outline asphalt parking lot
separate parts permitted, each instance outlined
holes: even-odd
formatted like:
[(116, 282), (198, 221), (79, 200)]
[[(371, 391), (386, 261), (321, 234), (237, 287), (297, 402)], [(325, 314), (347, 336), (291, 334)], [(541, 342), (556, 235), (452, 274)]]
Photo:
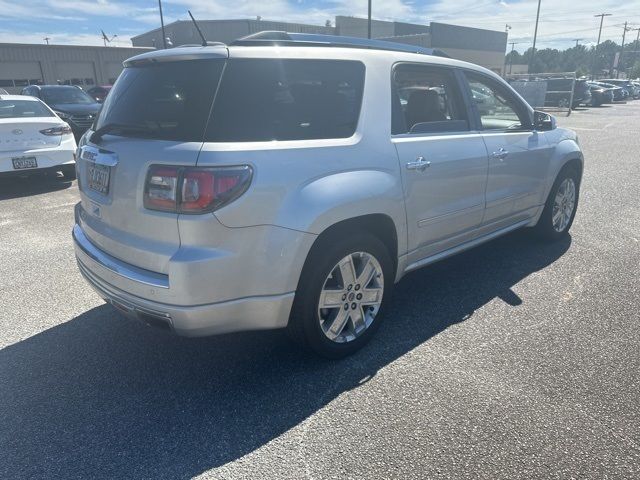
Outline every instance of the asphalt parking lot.
[(640, 478), (640, 152), (640, 102), (577, 110), (558, 124), (576, 129), (587, 159), (578, 214), (569, 240), (553, 245), (538, 244), (524, 230), (409, 275), (397, 287), (391, 313), (368, 348), (343, 361), (329, 362), (299, 352), (278, 332), (241, 334), (201, 339), (177, 338), (124, 319), (97, 297), (77, 272), (70, 237), (77, 187), (57, 179), (0, 181), (0, 478), (294, 478), (498, 478)]

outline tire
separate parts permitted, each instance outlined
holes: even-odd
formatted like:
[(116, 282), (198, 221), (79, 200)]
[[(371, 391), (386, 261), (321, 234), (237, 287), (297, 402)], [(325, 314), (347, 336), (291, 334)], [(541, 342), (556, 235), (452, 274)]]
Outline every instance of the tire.
[[(352, 354), (364, 346), (378, 329), (387, 306), (390, 300), (394, 283), (394, 270), (392, 260), (384, 243), (372, 234), (364, 233), (332, 235), (313, 247), (302, 271), (287, 330), (290, 337), (304, 348), (312, 350), (321, 356), (332, 359), (341, 358)], [(355, 282), (347, 284), (343, 278), (338, 264), (346, 262), (347, 256), (351, 259), (355, 272)], [(320, 300), (324, 288), (325, 296), (335, 290), (334, 303), (340, 303), (336, 308), (320, 309)], [(363, 272), (365, 264), (372, 271), (371, 280), (358, 283), (368, 271)], [(380, 305), (364, 304), (367, 300), (363, 295), (368, 295), (370, 300), (376, 297)], [(339, 327), (346, 315), (343, 328)], [(381, 269), (382, 278), (376, 274)]]
[(76, 178), (76, 173), (75, 164), (73, 165), (63, 165), (61, 169), (61, 171), (64, 177), (64, 180), (69, 181), (75, 180)]
[[(559, 173), (555, 180), (548, 197), (543, 211), (535, 227), (536, 232), (541, 239), (549, 241), (557, 241), (568, 235), (576, 213), (579, 199), (580, 177), (576, 167), (566, 166)], [(567, 195), (567, 189), (571, 191), (571, 183), (573, 186), (573, 205), (570, 207), (571, 199), (571, 195), (568, 195), (566, 199), (562, 199), (559, 206), (557, 201), (563, 194)], [(564, 205), (564, 212), (559, 212), (557, 207)]]

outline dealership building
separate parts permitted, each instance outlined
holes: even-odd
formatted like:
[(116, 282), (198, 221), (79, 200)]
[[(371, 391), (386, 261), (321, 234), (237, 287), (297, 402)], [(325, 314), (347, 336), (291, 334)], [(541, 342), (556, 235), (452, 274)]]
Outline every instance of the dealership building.
[(41, 84), (56, 84), (77, 85), (86, 88), (95, 85), (112, 84), (122, 70), (122, 62), (130, 57), (149, 50), (149, 48), (131, 47), (107, 47), (63, 45), (45, 45), (0, 43), (0, 87), (11, 93), (19, 93), (26, 85)]
[[(478, 64), (501, 74), (503, 73), (507, 40), (507, 34), (503, 32), (432, 22), (428, 25), (372, 20), (372, 38), (444, 50), (450, 57)], [(198, 24), (207, 40), (229, 43), (238, 38), (262, 31), (280, 31), (337, 35), (367, 38), (367, 20), (363, 18), (336, 16), (333, 25), (320, 26), (253, 19), (231, 20), (199, 20)], [(192, 21), (179, 20), (165, 26), (165, 34), (173, 45), (193, 44), (201, 41)], [(162, 31), (158, 28), (131, 38), (133, 45), (141, 47), (160, 47), (162, 43)]]
[[(125, 59), (152, 49), (162, 47), (162, 31), (158, 28), (131, 38), (133, 47), (16, 44), (12, 43), (0, 43), (0, 87), (12, 93), (16, 93), (29, 84), (56, 84), (77, 85), (85, 88), (95, 85), (112, 84), (122, 70), (122, 63)], [(503, 74), (507, 37), (507, 33), (432, 22), (428, 25), (372, 20), (372, 38), (442, 50), (452, 57), (481, 65), (498, 73)], [(229, 43), (238, 38), (265, 30), (337, 35), (367, 38), (367, 19), (337, 15), (333, 24), (324, 26), (270, 21), (258, 19), (218, 20), (202, 20), (198, 22), (207, 40)], [(181, 20), (165, 25), (165, 34), (172, 46), (199, 43), (200, 38), (192, 22)]]

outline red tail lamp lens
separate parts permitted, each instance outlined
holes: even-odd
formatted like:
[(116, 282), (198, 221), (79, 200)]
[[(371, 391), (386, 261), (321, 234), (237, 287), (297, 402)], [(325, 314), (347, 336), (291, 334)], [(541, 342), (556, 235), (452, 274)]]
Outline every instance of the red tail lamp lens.
[(231, 202), (243, 194), (249, 186), (253, 170), (249, 166), (225, 167), (179, 167), (159, 165), (149, 167), (145, 189), (144, 202), (145, 208), (157, 210), (193, 214), (209, 212), (217, 209)]
[(242, 167), (204, 168), (185, 168), (182, 184), (182, 195), (180, 207), (180, 211), (186, 213), (200, 213), (214, 210), (232, 201), (244, 193), (249, 183), (251, 175), (251, 169), (247, 166)]

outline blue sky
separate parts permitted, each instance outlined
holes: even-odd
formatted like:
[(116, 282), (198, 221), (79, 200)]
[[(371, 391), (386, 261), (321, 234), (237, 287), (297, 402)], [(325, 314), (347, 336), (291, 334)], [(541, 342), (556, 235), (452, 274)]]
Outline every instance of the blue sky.
[[(0, 42), (44, 43), (44, 37), (49, 37), (51, 43), (74, 44), (102, 44), (100, 30), (116, 36), (114, 45), (128, 46), (132, 36), (160, 26), (156, 0), (0, 0)], [(436, 21), (504, 31), (506, 23), (510, 25), (510, 41), (518, 42), (517, 49), (524, 50), (531, 44), (537, 1), (533, 0), (455, 0), (373, 0), (373, 18), (424, 23)], [(264, 19), (295, 21), (317, 24), (322, 24), (338, 15), (366, 16), (367, 0), (238, 0), (234, 2), (219, 0), (162, 0), (166, 23), (179, 19), (187, 19), (187, 10), (191, 9), (195, 16), (202, 19), (253, 18), (259, 15)], [(565, 48), (575, 43), (575, 38), (586, 44), (596, 42), (598, 21), (593, 14), (605, 11), (614, 15), (606, 18), (603, 39), (615, 39), (619, 44), (622, 34), (622, 22), (629, 21), (632, 27), (640, 27), (640, 0), (623, 1), (611, 0), (577, 2), (573, 0), (542, 0), (538, 47)], [(627, 34), (634, 37), (637, 32)]]

